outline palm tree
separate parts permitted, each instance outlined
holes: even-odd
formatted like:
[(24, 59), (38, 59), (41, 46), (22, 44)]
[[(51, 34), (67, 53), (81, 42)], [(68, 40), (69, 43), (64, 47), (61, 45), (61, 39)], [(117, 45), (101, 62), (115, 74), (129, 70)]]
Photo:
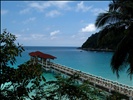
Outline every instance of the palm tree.
[(100, 41), (100, 40), (110, 33), (114, 34), (118, 34), (122, 33), (125, 35), (121, 38), (123, 39), (119, 42), (117, 47), (115, 51), (111, 60), (111, 67), (113, 72), (116, 73), (117, 77), (119, 77), (119, 71), (124, 70), (122, 69), (127, 69), (127, 73), (131, 76), (129, 77), (132, 78), (133, 72), (133, 30), (132, 32), (133, 26), (133, 1), (131, 0), (113, 0), (109, 5), (109, 9), (108, 11), (104, 13), (100, 13), (97, 18), (95, 24), (97, 28), (101, 28), (99, 39), (99, 43)]

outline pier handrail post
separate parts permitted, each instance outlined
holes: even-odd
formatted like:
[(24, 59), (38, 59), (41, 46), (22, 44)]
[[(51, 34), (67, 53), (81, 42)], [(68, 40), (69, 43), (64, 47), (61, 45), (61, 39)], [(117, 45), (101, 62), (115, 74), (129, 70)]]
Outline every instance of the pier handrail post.
[(131, 97), (130, 95), (129, 100), (133, 100), (132, 95)]

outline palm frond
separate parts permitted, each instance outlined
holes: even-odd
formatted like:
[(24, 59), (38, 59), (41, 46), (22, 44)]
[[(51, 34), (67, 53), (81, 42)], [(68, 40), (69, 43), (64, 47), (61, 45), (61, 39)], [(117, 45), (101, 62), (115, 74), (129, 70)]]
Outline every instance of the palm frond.
[(132, 30), (133, 28), (133, 24), (131, 24), (130, 28), (129, 26), (129, 31), (128, 38), (129, 36), (128, 42), (129, 40), (129, 45), (128, 46), (130, 47), (129, 51), (128, 58), (127, 62), (129, 63), (129, 67), (127, 71), (127, 72), (130, 76), (131, 79), (133, 75), (133, 34)]
[[(117, 77), (119, 77), (119, 71), (122, 71), (126, 66), (127, 68), (127, 66), (129, 63), (127, 61), (129, 57), (129, 53), (130, 47), (129, 48), (131, 41), (129, 39), (130, 37), (129, 36), (125, 36), (123, 39), (123, 41), (122, 39), (118, 46), (111, 60), (111, 67), (113, 72), (116, 73)], [(130, 74), (130, 73), (128, 70), (129, 74)]]
[(110, 3), (109, 6), (109, 11), (116, 11), (119, 7), (119, 2), (118, 4), (116, 0), (112, 0), (114, 1)]
[(133, 45), (132, 48), (129, 52), (128, 59), (128, 63), (130, 64), (128, 69), (127, 72), (129, 76), (130, 74), (130, 79), (132, 79), (133, 73)]
[(113, 12), (100, 13), (97, 18), (95, 24), (95, 26), (99, 28), (109, 24), (112, 23), (113, 24), (117, 22), (121, 21), (121, 17), (123, 16), (121, 13), (113, 11)]
[(114, 54), (112, 58), (111, 64), (113, 72), (117, 74), (118, 78), (119, 76), (119, 71), (123, 70), (127, 65), (128, 63), (129, 67), (127, 71), (127, 72), (131, 77), (133, 74), (133, 31), (132, 33), (133, 27), (133, 1), (131, 0), (114, 0), (109, 4), (109, 8), (108, 12), (104, 13), (100, 13), (97, 18), (95, 22), (95, 26), (98, 28), (101, 28), (102, 26), (102, 30), (100, 32), (99, 39), (97, 40), (105, 42), (106, 39), (104, 40), (103, 38), (107, 38), (112, 34), (120, 34), (121, 37), (119, 38), (123, 38), (119, 44), (118, 45)]
[(110, 3), (109, 6), (109, 11), (116, 11), (122, 13), (127, 16), (132, 16), (133, 18), (133, 12), (132, 14), (133, 10), (133, 4), (132, 0), (112, 0), (114, 1)]

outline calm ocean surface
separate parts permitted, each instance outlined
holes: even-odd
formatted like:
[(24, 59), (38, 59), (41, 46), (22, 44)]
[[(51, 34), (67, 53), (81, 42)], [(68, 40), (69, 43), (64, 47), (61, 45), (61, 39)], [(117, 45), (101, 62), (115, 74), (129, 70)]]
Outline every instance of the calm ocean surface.
[[(113, 73), (110, 66), (110, 61), (113, 53), (109, 52), (101, 52), (85, 51), (77, 49), (77, 47), (37, 47), (27, 46), (26, 48), (25, 46), (25, 50), (22, 54), (22, 57), (17, 57), (17, 61), (16, 66), (25, 62), (30, 59), (29, 53), (32, 52), (37, 51), (41, 51), (41, 52), (50, 54), (57, 57), (57, 59), (53, 60), (52, 61), (75, 69), (80, 70), (84, 72), (92, 74), (96, 76), (100, 76), (107, 79), (119, 82), (123, 84), (130, 85), (128, 86), (133, 86), (133, 78), (131, 81), (130, 78), (126, 73), (127, 72), (123, 71), (120, 73), (120, 77), (118, 80), (115, 74), (113, 74)], [(48, 78), (48, 75), (47, 76)]]

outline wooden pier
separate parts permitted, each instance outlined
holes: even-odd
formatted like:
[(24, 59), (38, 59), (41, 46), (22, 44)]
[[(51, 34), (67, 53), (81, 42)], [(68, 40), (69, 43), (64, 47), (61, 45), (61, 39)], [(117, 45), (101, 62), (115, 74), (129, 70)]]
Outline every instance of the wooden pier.
[[(46, 69), (47, 70), (55, 70), (61, 73), (68, 75), (73, 75), (75, 73), (80, 73), (81, 76), (80, 77), (81, 80), (83, 81), (87, 80), (93, 84), (104, 88), (109, 92), (113, 91), (117, 92), (121, 94), (123, 94), (129, 97), (129, 100), (133, 100), (133, 87), (129, 86), (116, 82), (106, 79), (104, 79), (104, 78), (93, 75), (79, 71), (80, 70), (75, 70), (75, 69), (60, 65), (61, 64), (55, 64), (57, 63), (50, 62), (50, 60), (47, 61), (45, 57), (45, 59), (41, 59), (41, 60), (37, 58), (37, 56), (36, 57), (34, 56), (35, 59), (36, 58), (36, 60), (34, 59), (34, 61), (35, 61), (39, 64), (43, 66), (42, 67)], [(55, 58), (57, 58), (53, 56), (53, 58), (53, 59)], [(33, 56), (31, 54), (32, 58), (33, 59)], [(52, 59), (52, 58), (48, 57), (50, 59)]]
[(107, 89), (108, 89), (109, 92), (114, 91), (118, 92), (122, 94), (126, 95), (132, 99), (129, 100), (132, 100), (133, 98), (133, 87), (127, 86), (120, 83), (115, 82), (110, 80), (105, 79), (101, 77), (99, 77), (86, 73), (80, 71), (67, 67), (60, 65), (61, 64), (50, 63), (51, 68), (50, 66), (50, 68), (54, 69), (64, 74), (69, 75), (73, 75), (74, 73), (78, 73), (78, 71), (81, 75), (81, 77), (79, 77), (83, 80), (81, 81), (89, 80), (89, 82), (91, 82), (95, 85), (97, 85), (101, 87), (103, 87)]

